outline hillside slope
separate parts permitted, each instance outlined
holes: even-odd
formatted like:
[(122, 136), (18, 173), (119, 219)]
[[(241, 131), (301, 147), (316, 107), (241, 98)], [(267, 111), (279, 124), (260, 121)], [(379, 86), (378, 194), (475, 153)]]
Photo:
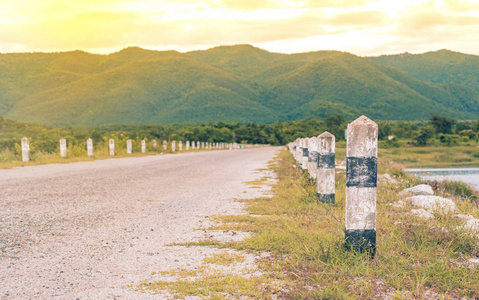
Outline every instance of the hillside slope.
[[(84, 52), (0, 54), (0, 114), (16, 120), (54, 126), (93, 126), (109, 124), (162, 124), (188, 122), (224, 121), (245, 123), (249, 121), (268, 123), (278, 119), (289, 120), (327, 116), (336, 113), (342, 113), (351, 118), (364, 114), (376, 119), (415, 120), (426, 119), (433, 113), (460, 119), (475, 119), (479, 114), (479, 92), (470, 87), (479, 77), (475, 72), (464, 73), (470, 77), (467, 81), (421, 79), (405, 70), (389, 66), (380, 58), (361, 58), (351, 54), (335, 51), (322, 51), (287, 55), (268, 52), (249, 45), (215, 47), (209, 50), (184, 53), (173, 51), (153, 51), (133, 47), (108, 55), (97, 55)], [(446, 78), (448, 73), (444, 73), (441, 78)]]

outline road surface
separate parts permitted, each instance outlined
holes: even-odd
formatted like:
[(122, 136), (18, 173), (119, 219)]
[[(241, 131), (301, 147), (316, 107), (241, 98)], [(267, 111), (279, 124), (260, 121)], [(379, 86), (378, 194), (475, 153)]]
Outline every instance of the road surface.
[(220, 214), (241, 213), (241, 204), (232, 200), (249, 194), (251, 189), (243, 183), (262, 177), (257, 169), (266, 168), (266, 163), (273, 158), (279, 148), (268, 147), (255, 149), (214, 151), (113, 159), (85, 162), (24, 167), (0, 171), (0, 299), (147, 299), (155, 297), (135, 292), (123, 287), (149, 277), (151, 273), (180, 260), (180, 253), (167, 245), (172, 243), (190, 241), (203, 232), (194, 229), (209, 226), (209, 216)]

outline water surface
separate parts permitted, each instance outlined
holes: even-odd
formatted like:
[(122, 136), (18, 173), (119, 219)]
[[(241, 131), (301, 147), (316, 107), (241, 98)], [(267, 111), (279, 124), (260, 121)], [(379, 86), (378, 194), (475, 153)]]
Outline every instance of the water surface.
[(424, 179), (429, 180), (437, 180), (439, 181), (447, 179), (455, 180), (464, 182), (478, 189), (479, 189), (479, 167), (473, 168), (416, 168), (406, 169), (407, 172), (412, 173)]

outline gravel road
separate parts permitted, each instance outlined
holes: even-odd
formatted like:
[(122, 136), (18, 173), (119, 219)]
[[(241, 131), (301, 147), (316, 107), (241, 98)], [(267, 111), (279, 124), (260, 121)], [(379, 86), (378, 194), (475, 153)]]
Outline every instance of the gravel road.
[(190, 241), (204, 233), (195, 229), (209, 227), (211, 215), (241, 213), (241, 204), (233, 199), (254, 196), (254, 191), (243, 183), (260, 178), (262, 174), (254, 170), (265, 168), (279, 148), (264, 148), (229, 151), (216, 151), (102, 160), (98, 161), (26, 167), (0, 171), (0, 299), (159, 299), (153, 295), (142, 294), (123, 287), (149, 277), (152, 272), (173, 266), (181, 260), (181, 247), (166, 247), (170, 243)]

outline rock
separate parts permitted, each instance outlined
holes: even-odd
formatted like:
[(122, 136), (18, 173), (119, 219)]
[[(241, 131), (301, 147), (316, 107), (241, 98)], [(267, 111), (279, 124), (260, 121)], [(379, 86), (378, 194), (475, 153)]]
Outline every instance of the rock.
[(479, 259), (477, 258), (469, 258), (471, 259), (467, 259), (469, 260), (467, 261), (469, 265), (469, 267), (475, 267), (479, 265)]
[(470, 215), (465, 215), (460, 214), (452, 216), (453, 219), (465, 219), (469, 220), (470, 219), (474, 219), (474, 217)]
[(397, 180), (388, 174), (380, 174), (379, 176), (378, 174), (378, 179), (381, 180), (383, 180), (390, 183), (395, 184), (397, 183)]
[(456, 210), (456, 206), (454, 202), (450, 199), (445, 198), (437, 196), (417, 195), (419, 196), (408, 197), (406, 200), (411, 202), (412, 205), (421, 207), (431, 212), (442, 211), (447, 213)]
[(471, 218), (473, 219), (468, 219), (465, 225), (464, 224), (464, 228), (477, 232), (479, 232), (479, 220), (477, 219)]
[(422, 184), (404, 190), (399, 193), (400, 196), (419, 195), (433, 195), (434, 193), (431, 186), (430, 186), (426, 184)]
[(395, 207), (403, 207), (407, 204), (404, 201), (400, 200), (399, 201), (392, 203), (386, 205), (389, 205)]
[(411, 214), (418, 217), (426, 219), (434, 219), (434, 215), (433, 215), (429, 212), (422, 208), (418, 209), (413, 209), (411, 210)]

